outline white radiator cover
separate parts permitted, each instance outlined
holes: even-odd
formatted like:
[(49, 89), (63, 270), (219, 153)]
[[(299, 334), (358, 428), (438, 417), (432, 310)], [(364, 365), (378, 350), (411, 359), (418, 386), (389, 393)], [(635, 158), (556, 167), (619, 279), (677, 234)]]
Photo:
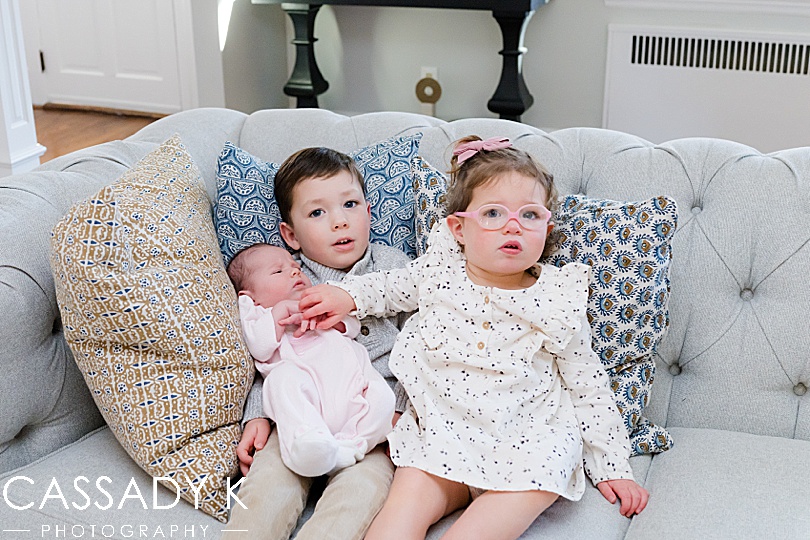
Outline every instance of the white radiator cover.
[(781, 34), (704, 29), (618, 25), (609, 25), (603, 120), (603, 127), (635, 134), (656, 143), (683, 137), (715, 137), (738, 141), (765, 152), (800, 146), (810, 146), (810, 35)]

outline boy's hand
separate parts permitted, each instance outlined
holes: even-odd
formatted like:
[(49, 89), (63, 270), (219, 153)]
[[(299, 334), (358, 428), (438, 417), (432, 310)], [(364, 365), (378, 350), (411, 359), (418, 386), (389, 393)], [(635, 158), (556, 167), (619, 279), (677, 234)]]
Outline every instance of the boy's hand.
[(616, 502), (617, 498), (621, 501), (620, 512), (622, 515), (629, 518), (634, 514), (639, 514), (646, 507), (649, 497), (648, 491), (632, 480), (626, 479), (616, 479), (598, 483), (596, 486), (605, 498), (612, 504)]
[(320, 329), (327, 329), (333, 327), (352, 311), (357, 308), (352, 297), (341, 288), (325, 284), (320, 284), (303, 291), (299, 306), (304, 320), (317, 322), (316, 327)]
[(272, 428), (268, 419), (264, 418), (255, 418), (246, 423), (242, 436), (236, 450), (239, 463), (240, 470), (243, 476), (247, 474), (252, 463), (255, 452), (262, 449), (265, 445), (271, 432)]

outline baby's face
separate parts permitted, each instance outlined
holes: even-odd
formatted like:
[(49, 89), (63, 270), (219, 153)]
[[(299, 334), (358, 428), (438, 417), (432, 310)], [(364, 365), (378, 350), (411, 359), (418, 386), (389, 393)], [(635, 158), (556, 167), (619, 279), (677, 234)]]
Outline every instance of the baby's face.
[(285, 249), (279, 247), (267, 245), (253, 250), (245, 254), (247, 258), (245, 264), (249, 270), (249, 277), (245, 280), (243, 292), (249, 295), (256, 304), (269, 308), (282, 300), (289, 299), (298, 300), (303, 290), (311, 285), (309, 278), (301, 272), (300, 266)]

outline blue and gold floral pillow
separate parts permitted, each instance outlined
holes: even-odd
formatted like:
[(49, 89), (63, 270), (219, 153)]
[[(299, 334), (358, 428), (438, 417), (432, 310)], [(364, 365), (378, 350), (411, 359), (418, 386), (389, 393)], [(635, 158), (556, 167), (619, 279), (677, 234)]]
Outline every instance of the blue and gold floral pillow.
[[(671, 259), (670, 244), (677, 225), (677, 209), (674, 201), (664, 196), (638, 202), (623, 202), (572, 195), (561, 197), (555, 218), (555, 246), (551, 254), (543, 258), (540, 262), (561, 266), (569, 262), (583, 262), (593, 267), (587, 312), (593, 335), (592, 346), (602, 362), (609, 377), (616, 402), (629, 433), (633, 455), (663, 452), (673, 445), (668, 432), (641, 416), (648, 402), (655, 373), (653, 351), (668, 327), (669, 271)], [(417, 208), (417, 246), (424, 251), (429, 229), (427, 224), (444, 216), (445, 175), (420, 158), (412, 163)]]
[(655, 373), (653, 351), (669, 326), (668, 304), (670, 285), (671, 241), (677, 226), (677, 207), (673, 200), (663, 196), (637, 202), (622, 202), (571, 195), (562, 198), (555, 220), (557, 232), (555, 250), (541, 262), (561, 266), (569, 262), (581, 262), (592, 266), (592, 271), (587, 312), (593, 335), (592, 345), (608, 374), (617, 404), (629, 433), (634, 454), (663, 452), (671, 447), (672, 439), (664, 429), (643, 418), (642, 411), (647, 404)]
[(229, 479), (238, 471), (237, 445), (241, 437), (240, 418), (255, 370), (241, 336), (236, 295), (220, 259), (216, 236), (210, 219), (209, 200), (199, 171), (177, 134), (135, 164), (115, 182), (73, 206), (53, 228), (51, 242), (51, 262), (65, 338), (95, 402), (116, 439), (139, 466), (185, 500), (224, 523), (229, 515)]
[[(261, 242), (284, 246), (278, 227), (281, 217), (274, 195), (274, 179), (280, 165), (263, 161), (228, 141), (219, 156), (217, 166), (217, 199), (214, 213), (218, 238), (225, 265), (241, 250), (255, 243)], [(416, 155), (422, 133), (390, 138), (350, 153), (365, 180), (367, 201), (371, 204), (371, 241), (396, 247), (411, 257), (416, 256), (416, 233), (414, 223), (413, 191), (410, 170), (412, 158)]]
[(415, 209), (416, 235), (416, 253), (418, 257), (426, 252), (428, 235), (433, 225), (444, 217), (446, 185), (446, 177), (434, 168), (420, 156), (416, 155), (411, 162), (411, 171), (413, 186)]

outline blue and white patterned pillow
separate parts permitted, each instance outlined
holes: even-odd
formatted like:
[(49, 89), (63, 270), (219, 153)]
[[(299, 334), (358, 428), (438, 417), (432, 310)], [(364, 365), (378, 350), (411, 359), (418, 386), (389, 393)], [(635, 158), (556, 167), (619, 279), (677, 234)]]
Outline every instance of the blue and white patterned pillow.
[(350, 153), (365, 180), (367, 200), (371, 205), (371, 241), (398, 248), (411, 258), (416, 257), (416, 238), (411, 170), (411, 160), (417, 153), (422, 136), (422, 132), (411, 135), (391, 138)]
[[(214, 211), (217, 233), (225, 265), (241, 250), (255, 243), (261, 242), (284, 246), (278, 227), (281, 217), (274, 195), (274, 177), (280, 165), (264, 161), (227, 141), (217, 162), (217, 198)], [(352, 156), (365, 180), (367, 201), (371, 204), (371, 241), (396, 247), (413, 258), (416, 254), (413, 195), (410, 168), (411, 159), (416, 155), (422, 134), (417, 134), (390, 138), (352, 152)]]
[(214, 217), (219, 245), (226, 266), (238, 252), (253, 244), (262, 242), (284, 247), (285, 245), (278, 228), (281, 217), (274, 195), (274, 177), (280, 165), (273, 163), (267, 163), (227, 141), (217, 160), (217, 198), (214, 208)]
[[(572, 195), (561, 197), (555, 221), (555, 249), (540, 262), (561, 266), (569, 262), (582, 262), (590, 265), (592, 269), (587, 313), (593, 336), (592, 346), (605, 367), (619, 409), (630, 437), (633, 455), (663, 452), (673, 445), (669, 432), (643, 418), (642, 413), (648, 402), (655, 372), (653, 351), (668, 327), (669, 269), (671, 260), (670, 243), (677, 225), (677, 207), (672, 199), (660, 197), (638, 202), (622, 202)], [(444, 216), (444, 193), (447, 177), (420, 158), (414, 165), (415, 198), (424, 202), (423, 221)], [(417, 246), (425, 246), (429, 229), (417, 226)], [(417, 201), (417, 210), (423, 206)]]

